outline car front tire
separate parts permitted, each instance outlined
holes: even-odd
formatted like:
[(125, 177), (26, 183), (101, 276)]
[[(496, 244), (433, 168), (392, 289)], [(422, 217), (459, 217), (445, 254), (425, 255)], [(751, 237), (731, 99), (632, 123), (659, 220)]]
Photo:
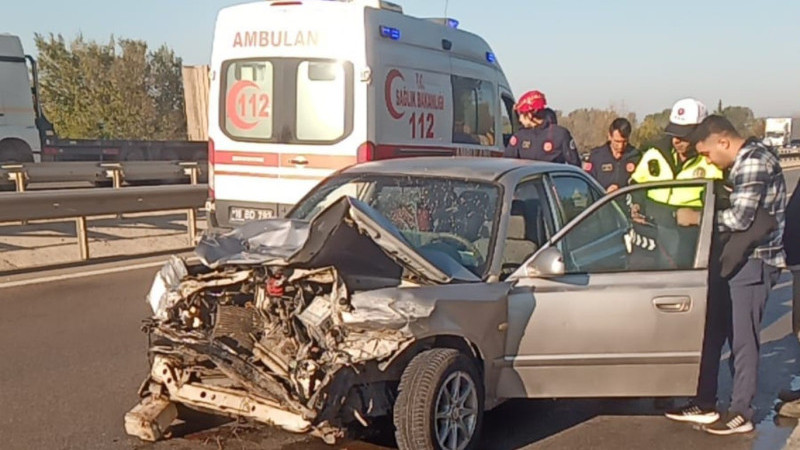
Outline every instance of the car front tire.
[(471, 450), (477, 448), (483, 418), (484, 400), (484, 389), (481, 376), (473, 360), (457, 350), (439, 348), (426, 351), (416, 356), (407, 367), (402, 376), (394, 409), (395, 437), (400, 450)]

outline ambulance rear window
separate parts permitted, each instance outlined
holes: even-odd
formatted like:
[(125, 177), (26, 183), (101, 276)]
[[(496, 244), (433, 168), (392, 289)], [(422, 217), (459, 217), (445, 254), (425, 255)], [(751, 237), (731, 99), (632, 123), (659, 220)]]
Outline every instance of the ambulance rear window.
[(232, 139), (239, 141), (290, 144), (332, 144), (346, 138), (353, 130), (353, 63), (326, 59), (272, 58), (229, 61), (223, 64), (220, 94), (220, 126), (225, 134)]
[(225, 79), (226, 83), (224, 95), (224, 128), (228, 134), (235, 138), (262, 139), (271, 139), (273, 127), (272, 112), (273, 84), (273, 66), (271, 62), (265, 61), (244, 61), (233, 63), (228, 65)]
[(326, 62), (311, 62), (305, 61), (300, 63), (297, 70), (296, 133), (298, 140), (313, 140), (330, 141), (341, 137), (345, 130), (346, 92), (345, 85), (346, 79), (344, 69), (340, 63)]

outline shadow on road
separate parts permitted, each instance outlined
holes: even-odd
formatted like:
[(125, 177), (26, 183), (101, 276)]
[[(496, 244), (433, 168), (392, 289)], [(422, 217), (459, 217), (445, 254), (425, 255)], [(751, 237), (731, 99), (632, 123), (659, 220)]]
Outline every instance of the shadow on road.
[(485, 418), (482, 448), (497, 450), (515, 450), (544, 440), (589, 421), (598, 416), (650, 416), (662, 414), (655, 407), (655, 399), (577, 399), (573, 400), (512, 400), (489, 412)]

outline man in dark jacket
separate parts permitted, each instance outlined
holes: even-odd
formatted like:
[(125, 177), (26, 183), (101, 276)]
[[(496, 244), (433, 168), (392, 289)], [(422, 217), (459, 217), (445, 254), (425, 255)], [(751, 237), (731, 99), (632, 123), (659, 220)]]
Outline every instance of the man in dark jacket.
[(628, 144), (632, 129), (630, 122), (624, 118), (617, 118), (609, 125), (608, 140), (606, 144), (591, 151), (588, 160), (584, 164), (584, 169), (595, 178), (608, 193), (613, 192), (628, 185), (632, 174), (638, 165), (641, 154), (637, 149)]

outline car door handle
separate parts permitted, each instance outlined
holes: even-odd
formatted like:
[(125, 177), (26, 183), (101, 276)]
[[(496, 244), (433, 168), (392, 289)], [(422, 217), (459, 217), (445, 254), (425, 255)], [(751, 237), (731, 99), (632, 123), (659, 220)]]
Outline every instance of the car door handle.
[(665, 297), (658, 297), (653, 299), (653, 306), (660, 311), (672, 313), (688, 312), (691, 307), (691, 298), (683, 296), (669, 296)]

